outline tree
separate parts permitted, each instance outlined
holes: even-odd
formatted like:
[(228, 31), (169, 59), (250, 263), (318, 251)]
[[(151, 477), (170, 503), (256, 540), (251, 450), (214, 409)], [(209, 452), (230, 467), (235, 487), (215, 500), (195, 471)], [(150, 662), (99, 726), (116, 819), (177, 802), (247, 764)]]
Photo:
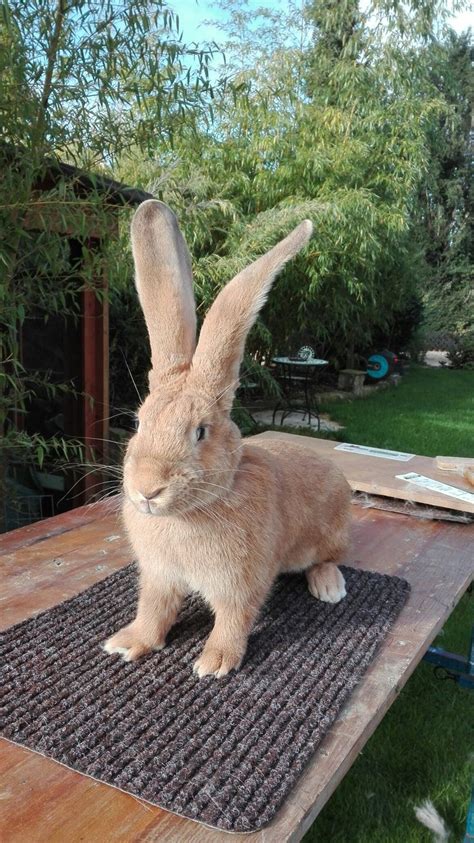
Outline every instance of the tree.
[[(310, 215), (315, 223), (315, 236), (305, 258), (296, 261), (282, 274), (263, 315), (254, 349), (269, 356), (277, 347), (287, 348), (291, 333), (311, 334), (321, 353), (343, 363), (371, 348), (372, 337), (390, 333), (405, 303), (412, 302), (417, 277), (424, 271), (423, 232), (420, 223), (420, 193), (430, 171), (430, 135), (446, 110), (446, 102), (429, 80), (426, 41), (436, 4), (425, 2), (418, 12), (396, 9), (388, 29), (372, 28), (354, 0), (308, 4), (283, 23), (265, 12), (263, 30), (245, 4), (231, 3), (230, 61), (244, 94), (236, 99), (225, 95), (216, 104), (216, 127), (211, 136), (202, 134), (198, 156), (193, 158), (194, 180), (205, 175), (213, 196), (233, 209), (234, 221), (207, 241), (212, 250), (197, 255), (195, 270), (199, 294), (205, 301), (242, 265), (267, 248), (302, 216)], [(187, 178), (190, 162), (185, 145), (178, 145), (173, 182)], [(156, 172), (162, 174), (167, 162), (156, 160)], [(292, 35), (292, 27), (306, 35), (300, 41)], [(377, 11), (391, 4), (376, 3)]]
[(258, 359), (268, 358), (276, 349), (287, 349), (294, 335), (311, 337), (319, 352), (339, 365), (354, 364), (378, 343), (406, 339), (420, 315), (420, 289), (430, 270), (426, 260), (425, 195), (432, 173), (433, 140), (438, 126), (449, 119), (450, 107), (442, 90), (433, 83), (432, 71), (441, 47), (435, 35), (442, 18), (442, 4), (431, 2), (400, 4), (385, 0), (376, 0), (364, 14), (355, 0), (311, 2), (290, 6), (287, 14), (253, 9), (238, 0), (221, 0), (219, 6), (228, 12), (228, 24), (223, 24), (225, 48), (235, 87), (222, 90), (213, 103), (216, 119), (212, 133), (177, 134), (173, 151), (163, 156), (158, 150), (147, 166), (126, 161), (124, 173), (140, 171), (144, 184), (153, 185), (177, 211), (192, 248), (199, 311), (205, 311), (218, 290), (238, 269), (269, 247), (303, 216), (311, 216), (316, 226), (310, 249), (283, 272), (251, 337), (249, 348)]
[(474, 51), (469, 33), (458, 36), (452, 31), (445, 42), (436, 46), (431, 75), (433, 84), (447, 102), (448, 109), (437, 122), (431, 135), (432, 165), (429, 179), (423, 192), (423, 201), (428, 271), (425, 293), (426, 323), (431, 330), (461, 334), (474, 330), (474, 235), (473, 226), (474, 210), (473, 195), (472, 112), (474, 93)]
[[(110, 0), (3, 0), (0, 6), (0, 68), (2, 75), (0, 90), (0, 156), (1, 170), (0, 193), (0, 300), (2, 304), (0, 374), (0, 427), (3, 433), (1, 491), (4, 498), (7, 460), (14, 454), (39, 465), (47, 455), (77, 456), (78, 443), (69, 443), (62, 437), (47, 438), (29, 435), (18, 429), (17, 419), (25, 410), (29, 398), (39, 389), (66, 389), (66, 384), (49, 384), (42, 374), (23, 371), (19, 343), (20, 331), (33, 313), (47, 319), (54, 313), (77, 314), (78, 282), (72, 283), (76, 271), (58, 229), (69, 230), (72, 220), (83, 251), (83, 286), (92, 285), (97, 274), (97, 254), (87, 246), (91, 219), (105, 234), (107, 227), (101, 197), (92, 190), (86, 197), (78, 198), (74, 180), (62, 181), (40, 194), (36, 189), (50, 168), (66, 163), (110, 173), (118, 157), (132, 147), (142, 154), (169, 139), (190, 108), (198, 109), (208, 88), (207, 67), (210, 51), (188, 50), (181, 37), (176, 16), (160, 1), (137, 0), (121, 5)], [(40, 219), (40, 233), (32, 233), (31, 218)]]

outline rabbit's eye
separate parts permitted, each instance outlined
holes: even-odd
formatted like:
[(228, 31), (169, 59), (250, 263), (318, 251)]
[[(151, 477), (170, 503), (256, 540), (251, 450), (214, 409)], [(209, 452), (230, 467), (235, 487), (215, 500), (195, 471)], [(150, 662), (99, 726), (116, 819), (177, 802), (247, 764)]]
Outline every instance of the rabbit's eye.
[(199, 426), (198, 428), (197, 426), (195, 433), (197, 442), (201, 441), (205, 436), (205, 427), (201, 426)]

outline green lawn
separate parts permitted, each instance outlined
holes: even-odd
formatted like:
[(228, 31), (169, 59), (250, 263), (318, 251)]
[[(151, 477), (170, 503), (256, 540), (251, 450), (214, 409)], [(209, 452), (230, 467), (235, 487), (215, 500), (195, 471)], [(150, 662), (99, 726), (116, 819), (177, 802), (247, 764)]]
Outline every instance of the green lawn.
[[(415, 820), (413, 807), (426, 799), (431, 799), (450, 827), (453, 841), (462, 839), (472, 780), (474, 752), (474, 694), (458, 687), (452, 682), (435, 679), (432, 666), (421, 663), (304, 839), (306, 843), (429, 843), (433, 836)], [(420, 368), (409, 371), (397, 388), (381, 391), (368, 398), (343, 403), (333, 402), (324, 408), (333, 418), (347, 427), (337, 438), (346, 441), (396, 449), (428, 455), (451, 455), (468, 456), (474, 453), (474, 372)], [(451, 616), (437, 642), (445, 648), (465, 653), (474, 617), (472, 595), (467, 594)]]
[(346, 427), (337, 438), (354, 443), (385, 447), (431, 456), (443, 455), (472, 456), (474, 452), (474, 371), (463, 370), (433, 369), (414, 367), (402, 379), (398, 387), (375, 391), (374, 395), (367, 398), (341, 402), (335, 401), (323, 406), (323, 410), (329, 413), (332, 418)]

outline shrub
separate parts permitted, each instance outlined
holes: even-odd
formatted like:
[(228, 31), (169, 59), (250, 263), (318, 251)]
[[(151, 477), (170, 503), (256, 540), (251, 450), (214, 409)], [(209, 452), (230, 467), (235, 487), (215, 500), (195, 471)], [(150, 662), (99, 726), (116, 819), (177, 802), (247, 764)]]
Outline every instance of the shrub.
[(448, 351), (448, 358), (453, 368), (460, 369), (474, 369), (474, 330), (456, 338), (456, 345)]

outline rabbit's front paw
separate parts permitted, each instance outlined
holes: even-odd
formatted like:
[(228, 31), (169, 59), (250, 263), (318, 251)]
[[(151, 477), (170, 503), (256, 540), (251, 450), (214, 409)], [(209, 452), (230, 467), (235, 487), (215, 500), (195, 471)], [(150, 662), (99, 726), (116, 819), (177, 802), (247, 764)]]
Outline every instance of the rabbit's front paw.
[(104, 651), (110, 654), (119, 653), (126, 662), (134, 661), (153, 650), (161, 649), (163, 645), (159, 643), (152, 646), (144, 642), (140, 636), (138, 631), (133, 623), (120, 630), (103, 644)]
[(200, 658), (196, 661), (193, 667), (193, 671), (201, 678), (208, 675), (213, 675), (217, 678), (221, 678), (227, 674), (233, 669), (237, 669), (240, 665), (242, 658), (241, 654), (229, 649), (223, 647), (205, 646)]
[(337, 603), (346, 596), (345, 580), (337, 565), (330, 563), (321, 563), (315, 565), (306, 572), (309, 590), (314, 597), (324, 602), (333, 603)]

